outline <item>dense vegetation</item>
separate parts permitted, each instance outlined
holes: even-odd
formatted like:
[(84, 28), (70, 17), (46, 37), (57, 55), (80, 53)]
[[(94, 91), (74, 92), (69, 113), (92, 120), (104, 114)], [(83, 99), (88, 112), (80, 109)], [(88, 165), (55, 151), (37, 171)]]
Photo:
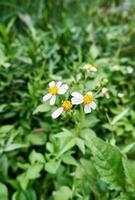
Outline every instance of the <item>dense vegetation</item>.
[[(6, 1), (0, 0), (0, 124), (0, 200), (102, 200), (135, 200), (135, 109), (135, 58), (134, 54), (135, 50), (135, 4), (134, 0), (58, 0), (29, 0), (25, 1), (13, 0)], [(48, 85), (52, 80), (57, 81), (62, 81), (69, 86), (69, 91), (66, 98), (74, 91), (93, 91), (97, 108), (89, 114), (85, 114), (79, 111), (79, 106), (75, 106), (74, 112), (64, 113), (57, 119), (52, 119), (51, 114), (61, 104), (58, 98), (55, 106), (50, 106), (48, 102), (43, 102), (42, 98), (48, 91)], [(91, 64), (95, 66), (98, 71), (92, 72), (84, 69), (84, 64)]]

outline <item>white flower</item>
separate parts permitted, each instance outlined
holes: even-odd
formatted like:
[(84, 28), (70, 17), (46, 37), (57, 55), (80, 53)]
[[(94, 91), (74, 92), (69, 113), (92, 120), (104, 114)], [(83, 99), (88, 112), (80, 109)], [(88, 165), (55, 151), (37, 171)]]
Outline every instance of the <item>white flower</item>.
[(118, 93), (118, 97), (123, 98), (124, 97), (124, 93)]
[(43, 101), (46, 101), (50, 99), (50, 105), (54, 105), (56, 100), (56, 95), (58, 94), (62, 95), (60, 94), (65, 94), (68, 89), (68, 85), (67, 84), (63, 84), (63, 86), (61, 81), (60, 81), (56, 83), (53, 81), (49, 83), (48, 94), (47, 93), (44, 97), (43, 95)]
[(127, 72), (128, 74), (132, 74), (134, 70), (133, 67), (129, 66), (127, 68)]
[(97, 71), (96, 67), (91, 64), (84, 64), (83, 69), (87, 71), (88, 72), (92, 71), (90, 72), (96, 72)]
[(57, 110), (52, 113), (52, 118), (55, 119), (61, 115), (64, 110), (67, 111), (71, 110), (72, 109), (72, 105), (70, 101), (63, 101), (61, 107), (57, 109)]
[(102, 97), (106, 97), (107, 99), (111, 97), (110, 96), (107, 88), (103, 87), (105, 88), (102, 88), (101, 93), (100, 93)]
[(72, 95), (71, 101), (73, 105), (84, 104), (84, 112), (86, 113), (90, 113), (92, 109), (95, 109), (96, 107), (96, 103), (94, 101), (92, 94), (92, 92), (89, 92), (84, 95), (84, 96), (82, 95), (78, 92), (74, 92), (70, 95)]
[(113, 71), (120, 71), (120, 66), (119, 65), (115, 65), (111, 68), (113, 68)]

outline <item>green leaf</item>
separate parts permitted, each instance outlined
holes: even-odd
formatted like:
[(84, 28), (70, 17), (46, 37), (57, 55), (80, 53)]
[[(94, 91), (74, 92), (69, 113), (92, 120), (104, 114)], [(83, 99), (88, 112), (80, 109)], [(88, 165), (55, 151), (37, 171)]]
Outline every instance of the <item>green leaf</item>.
[(57, 200), (67, 200), (71, 199), (72, 195), (72, 192), (70, 188), (66, 186), (62, 186), (59, 190), (55, 192), (54, 199)]
[(133, 200), (128, 196), (130, 195), (125, 194), (121, 194), (121, 195), (114, 199), (115, 200)]
[(17, 177), (17, 179), (20, 185), (23, 190), (26, 190), (27, 186), (28, 186), (29, 180), (26, 173), (23, 173)]
[(99, 55), (99, 51), (96, 45), (94, 44), (93, 44), (90, 49), (90, 53), (93, 59), (94, 59)]
[(109, 184), (110, 188), (119, 190), (125, 186), (125, 182), (124, 171), (122, 163), (122, 155), (117, 147), (111, 145), (96, 137), (91, 137), (90, 135), (90, 139), (89, 141), (91, 150), (94, 157), (95, 162), (95, 166), (101, 177), (103, 181), (104, 181)]
[(134, 174), (135, 170), (135, 161), (131, 161), (126, 158), (123, 158), (123, 163), (125, 172), (126, 178), (128, 182), (134, 190), (135, 192), (135, 172)]
[(53, 159), (51, 160), (45, 164), (45, 170), (50, 173), (52, 174), (56, 174), (57, 171), (60, 165), (60, 161), (57, 161)]
[(114, 118), (111, 123), (113, 125), (114, 125), (126, 115), (127, 115), (127, 114), (129, 110), (130, 109), (124, 109), (120, 114), (115, 117)]
[(40, 153), (39, 153), (34, 150), (33, 150), (30, 155), (29, 158), (29, 159), (32, 165), (33, 164), (37, 162), (42, 163), (44, 164), (45, 162), (44, 156)]
[(17, 149), (24, 148), (28, 147), (28, 145), (24, 144), (9, 144), (9, 145), (5, 147), (4, 151), (7, 152), (12, 151)]
[(14, 193), (12, 197), (12, 200), (27, 200), (27, 199), (24, 193), (20, 191), (18, 191)]
[(41, 133), (37, 134), (39, 133), (32, 133), (28, 135), (27, 135), (25, 139), (26, 141), (27, 142), (34, 145), (44, 145), (46, 141), (46, 137), (45, 134)]
[(85, 154), (85, 147), (84, 140), (83, 140), (79, 138), (76, 139), (76, 144), (82, 153)]
[(44, 103), (44, 104), (39, 105), (34, 111), (33, 114), (36, 114), (40, 112), (48, 112), (50, 110), (50, 106), (49, 105)]
[(70, 149), (74, 146), (75, 146), (76, 142), (76, 138), (74, 138), (70, 137), (72, 138), (67, 138), (67, 141), (66, 139), (59, 154), (59, 157), (61, 155)]
[(62, 158), (62, 159), (64, 163), (69, 165), (73, 165), (77, 166), (78, 164), (76, 160), (70, 155), (68, 154), (64, 154)]
[(39, 177), (40, 175), (40, 173), (43, 167), (43, 164), (39, 163), (35, 163), (34, 165), (29, 166), (28, 171), (27, 169), (26, 175), (28, 179), (35, 179)]
[(2, 183), (0, 183), (0, 200), (8, 200), (8, 190), (6, 186), (7, 185), (5, 185)]

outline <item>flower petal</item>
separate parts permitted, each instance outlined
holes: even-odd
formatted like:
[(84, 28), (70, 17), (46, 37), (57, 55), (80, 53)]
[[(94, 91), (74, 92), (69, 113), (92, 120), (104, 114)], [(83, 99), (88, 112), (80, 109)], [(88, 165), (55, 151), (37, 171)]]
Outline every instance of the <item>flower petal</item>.
[(43, 96), (43, 101), (46, 101), (50, 99), (52, 95), (52, 94), (49, 93)]
[(86, 104), (84, 107), (84, 112), (86, 113), (90, 113), (91, 112), (91, 108), (90, 104)]
[(51, 87), (55, 86), (55, 82), (53, 81), (52, 80), (49, 84), (49, 87)]
[(64, 109), (61, 107), (59, 108), (55, 111), (52, 113), (52, 118), (55, 119), (61, 115)]
[(82, 101), (83, 97), (79, 92), (74, 92), (70, 95), (78, 99), (81, 99)]
[(91, 91), (90, 91), (85, 94), (87, 94), (91, 96), (93, 96)]
[(90, 104), (89, 104), (91, 108), (95, 110), (96, 108), (96, 103), (94, 101)]
[(52, 96), (50, 100), (50, 105), (54, 105), (56, 100), (56, 95), (52, 95)]
[(72, 100), (71, 101), (73, 105), (77, 105), (82, 103), (83, 101), (83, 99), (79, 99), (74, 97), (70, 99)]
[(69, 88), (67, 84), (65, 84), (59, 87), (58, 95), (59, 94), (65, 94), (68, 89)]
[(96, 67), (92, 67), (91, 70), (91, 71), (96, 72), (97, 72), (97, 71)]
[(62, 85), (62, 81), (58, 81), (56, 85), (58, 88)]

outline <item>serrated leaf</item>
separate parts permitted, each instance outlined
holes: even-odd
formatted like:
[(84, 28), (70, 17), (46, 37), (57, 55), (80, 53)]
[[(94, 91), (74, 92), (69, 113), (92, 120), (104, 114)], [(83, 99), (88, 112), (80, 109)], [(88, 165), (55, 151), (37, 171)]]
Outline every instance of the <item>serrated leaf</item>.
[(103, 181), (105, 181), (108, 185), (109, 183), (110, 188), (119, 190), (122, 188), (124, 188), (125, 182), (124, 171), (122, 163), (122, 155), (117, 147), (111, 145), (96, 137), (90, 137), (89, 144), (90, 142), (90, 147), (92, 151), (92, 153), (94, 157), (95, 162), (95, 166)]
[(135, 161), (131, 161), (125, 158), (123, 158), (124, 171), (125, 171), (126, 178), (128, 182), (132, 187), (134, 190), (135, 192)]

